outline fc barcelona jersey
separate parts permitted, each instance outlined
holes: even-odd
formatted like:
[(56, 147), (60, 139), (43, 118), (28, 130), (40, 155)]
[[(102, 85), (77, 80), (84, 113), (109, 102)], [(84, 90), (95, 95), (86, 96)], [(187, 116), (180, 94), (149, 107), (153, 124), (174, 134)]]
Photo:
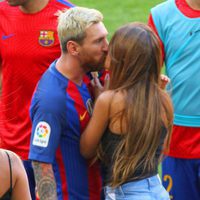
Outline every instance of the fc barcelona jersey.
[(80, 137), (90, 118), (92, 111), (92, 100), (86, 84), (83, 82), (81, 86), (77, 85), (62, 75), (55, 67), (56, 60), (44, 74), (39, 82), (34, 94), (31, 105), (30, 111), (32, 122), (32, 132), (29, 159), (53, 164), (53, 167), (57, 184), (58, 199), (90, 200), (96, 200), (100, 199), (101, 181), (99, 168), (97, 164), (92, 165), (81, 156), (79, 147)]

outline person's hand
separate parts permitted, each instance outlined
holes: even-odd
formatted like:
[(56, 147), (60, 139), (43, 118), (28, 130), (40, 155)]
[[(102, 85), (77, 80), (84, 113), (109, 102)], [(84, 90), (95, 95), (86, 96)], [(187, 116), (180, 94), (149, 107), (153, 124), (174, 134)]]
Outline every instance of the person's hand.
[(91, 74), (93, 78), (91, 81), (91, 85), (93, 86), (95, 99), (104, 91), (108, 89), (109, 88), (110, 78), (109, 74), (107, 73), (105, 76), (104, 80), (104, 84), (103, 86), (99, 79), (98, 74), (98, 72), (91, 72)]
[(161, 89), (165, 89), (166, 87), (166, 86), (170, 81), (169, 77), (163, 74), (161, 74), (160, 77), (160, 81), (159, 86), (160, 84)]

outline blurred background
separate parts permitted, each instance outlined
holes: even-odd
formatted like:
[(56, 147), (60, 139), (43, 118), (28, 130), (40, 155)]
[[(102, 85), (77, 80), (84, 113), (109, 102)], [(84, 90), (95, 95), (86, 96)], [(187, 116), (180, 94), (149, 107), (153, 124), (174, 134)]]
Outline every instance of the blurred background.
[(147, 23), (149, 14), (151, 8), (166, 0), (98, 0), (70, 0), (72, 3), (78, 6), (82, 6), (91, 8), (95, 8), (99, 10), (103, 13), (104, 17), (104, 22), (109, 32), (108, 40), (109, 39), (110, 39), (114, 31), (120, 26), (125, 24), (129, 22), (138, 21), (144, 22)]
[[(104, 17), (104, 22), (109, 32), (108, 40), (109, 39), (110, 39), (113, 33), (118, 27), (127, 23), (130, 22), (136, 21), (147, 22), (150, 11), (151, 8), (166, 0), (68, 0), (72, 3), (78, 6), (82, 6), (91, 8), (95, 8), (99, 10), (103, 13)], [(0, 0), (0, 2), (2, 1), (4, 0)]]

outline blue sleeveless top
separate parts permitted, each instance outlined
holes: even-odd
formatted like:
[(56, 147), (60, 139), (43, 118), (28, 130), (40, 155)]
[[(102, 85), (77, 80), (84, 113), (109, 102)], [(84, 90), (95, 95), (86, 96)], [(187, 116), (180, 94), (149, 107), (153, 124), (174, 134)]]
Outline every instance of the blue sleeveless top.
[(151, 11), (154, 23), (158, 32), (159, 36), (162, 41), (164, 46), (165, 56), (166, 74), (171, 78), (171, 83), (168, 88), (171, 94), (174, 107), (174, 124), (183, 126), (196, 127), (200, 127), (200, 82), (199, 84), (200, 76), (200, 18), (190, 18), (182, 14), (176, 5), (175, 0), (169, 0), (165, 2), (158, 5), (154, 8)]

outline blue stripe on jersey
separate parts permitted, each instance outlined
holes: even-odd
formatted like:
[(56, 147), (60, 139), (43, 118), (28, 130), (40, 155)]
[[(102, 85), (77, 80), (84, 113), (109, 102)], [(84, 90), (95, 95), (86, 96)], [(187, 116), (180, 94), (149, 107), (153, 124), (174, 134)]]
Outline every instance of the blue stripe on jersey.
[(72, 139), (73, 139), (79, 143), (80, 137), (80, 129), (79, 116), (77, 112), (75, 107), (75, 103), (74, 100), (70, 97), (68, 93), (66, 93), (66, 111), (67, 109), (66, 116), (67, 121), (66, 124), (67, 129), (66, 127), (67, 138), (68, 137)]
[(74, 199), (76, 196), (76, 199), (80, 199), (80, 200), (89, 198), (88, 184), (88, 170), (86, 161), (80, 154), (80, 152), (79, 143), (76, 143), (72, 140), (67, 139), (66, 141), (65, 139), (61, 141), (61, 149), (62, 155), (65, 165), (65, 170), (67, 181), (69, 199)]
[(54, 174), (56, 181), (57, 188), (57, 192), (58, 200), (62, 200), (63, 198), (62, 187), (62, 183), (59, 170), (58, 163), (55, 161), (54, 160), (53, 166)]
[(71, 3), (64, 0), (57, 0), (57, 2), (61, 3), (69, 7), (74, 7), (76, 6)]
[[(80, 135), (81, 129), (80, 125), (79, 114), (76, 109), (75, 104), (76, 99), (73, 99), (67, 91), (66, 93), (66, 120), (67, 118), (66, 124), (66, 128), (65, 132), (67, 136), (68, 137), (63, 137), (61, 141), (61, 147), (62, 157), (63, 157), (66, 169), (67, 184), (68, 186), (69, 198), (73, 198), (75, 197), (80, 200), (89, 198), (88, 181), (88, 170), (87, 161), (81, 156), (80, 152), (80, 148), (79, 144), (80, 140)], [(80, 93), (81, 87), (80, 90), (76, 90), (79, 91)], [(69, 87), (69, 82), (68, 85)], [(76, 91), (71, 91), (74, 92)], [(67, 153), (62, 153), (65, 152)]]

